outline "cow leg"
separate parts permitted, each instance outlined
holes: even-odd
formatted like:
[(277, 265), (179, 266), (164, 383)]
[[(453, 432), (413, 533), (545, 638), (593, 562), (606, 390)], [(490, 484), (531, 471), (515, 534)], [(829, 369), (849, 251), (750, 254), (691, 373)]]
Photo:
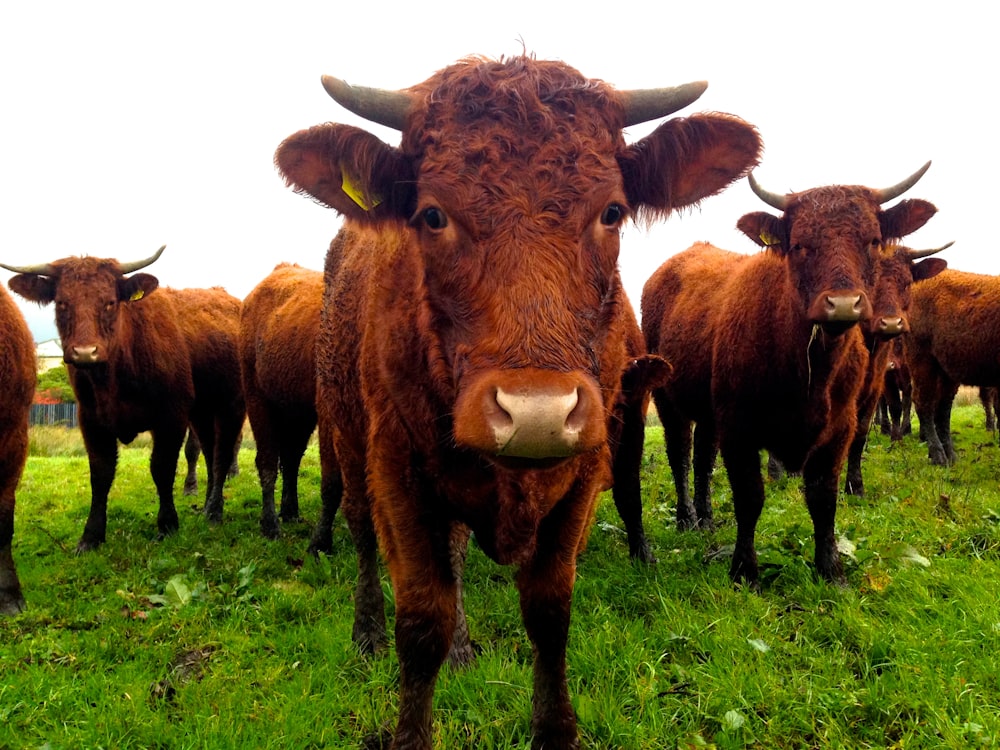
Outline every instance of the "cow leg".
[(908, 377), (904, 381), (900, 391), (900, 408), (901, 416), (899, 421), (900, 427), (900, 436), (912, 435), (912, 421), (913, 399), (912, 386)]
[(723, 442), (721, 452), (732, 489), (734, 510), (737, 526), (737, 534), (730, 572), (730, 579), (736, 583), (744, 582), (754, 590), (759, 589), (759, 572), (754, 540), (756, 526), (764, 504), (764, 487), (760, 464), (760, 453), (755, 449), (735, 445), (728, 447)]
[(300, 520), (299, 498), (297, 488), (298, 476), (302, 459), (315, 425), (315, 421), (298, 417), (293, 424), (287, 424), (283, 431), (283, 436), (280, 447), (280, 464), (282, 480), (281, 507), (281, 521), (286, 522), (294, 522)]
[(643, 402), (626, 405), (622, 415), (621, 434), (614, 453), (612, 494), (616, 508), (626, 528), (630, 558), (651, 564), (657, 562), (644, 532), (640, 476), (641, 464), (644, 442), (644, 417), (642, 412)]
[(197, 464), (198, 458), (201, 452), (201, 446), (193, 430), (189, 430), (184, 445), (184, 454), (187, 468), (186, 475), (183, 487), (183, 494), (186, 496), (192, 496), (197, 495), (198, 490), (197, 473)]
[(173, 489), (179, 456), (185, 436), (186, 425), (171, 425), (153, 430), (153, 444), (150, 461), (150, 471), (157, 490), (159, 505), (157, 524), (160, 536), (164, 537), (177, 531), (179, 527), (179, 521), (173, 497)]
[(262, 497), (260, 525), (262, 535), (269, 539), (277, 539), (280, 535), (280, 527), (275, 502), (275, 488), (278, 474), (279, 458), (277, 424), (271, 413), (259, 398), (247, 398), (247, 408), (254, 434), (256, 445), (255, 465), (261, 487)]
[(214, 431), (215, 439), (212, 447), (213, 459), (211, 466), (209, 494), (206, 499), (205, 511), (210, 523), (222, 523), (224, 511), (224, 493), (225, 483), (231, 471), (245, 418), (245, 412), (242, 405), (232, 411), (227, 409), (215, 416), (214, 423)]
[[(91, 506), (82, 536), (76, 548), (78, 554), (97, 548), (106, 541), (107, 507), (108, 495), (115, 475), (118, 451), (118, 443), (114, 434), (102, 425), (96, 423), (81, 411), (80, 424), (89, 459), (91, 492)], [(170, 479), (172, 485), (174, 478), (173, 474)]]
[(572, 597), (576, 568), (576, 552), (585, 533), (585, 513), (581, 513), (582, 507), (566, 498), (542, 522), (539, 529), (535, 557), (521, 568), (517, 577), (522, 616), (534, 653), (532, 716), (532, 750), (568, 750), (579, 747), (576, 717), (570, 702), (566, 674), (566, 656)]
[[(362, 653), (376, 653), (387, 645), (384, 598), (378, 572), (378, 546), (368, 498), (365, 491), (347, 486), (344, 494), (343, 511), (355, 547), (358, 565), (358, 578), (355, 590), (355, 616), (352, 638)], [(397, 600), (397, 630), (398, 626), (398, 604)]]
[(838, 484), (843, 461), (842, 441), (835, 439), (817, 448), (809, 455), (803, 468), (803, 484), (806, 503), (814, 525), (815, 555), (815, 565), (820, 575), (827, 580), (840, 585), (847, 584), (835, 539), (835, 522)]
[(656, 399), (658, 411), (663, 425), (667, 456), (673, 477), (677, 499), (676, 521), (678, 529), (682, 530), (695, 528), (698, 523), (697, 512), (690, 498), (688, 478), (691, 467), (692, 437), (692, 423), (678, 415), (669, 405), (664, 408), (659, 408), (665, 398)]
[(453, 574), (448, 531), (425, 526), (418, 522), (405, 537), (394, 538), (389, 544), (393, 552), (388, 557), (396, 599), (396, 618), (395, 639), (400, 671), (399, 713), (391, 750), (429, 750), (432, 746), (432, 708), (434, 688), (440, 668), (448, 654), (455, 627), (458, 608), (458, 586)]
[(957, 454), (955, 450), (951, 430), (951, 417), (954, 399), (958, 390), (958, 383), (947, 382), (942, 384), (941, 393), (934, 416), (935, 429), (941, 444), (944, 457), (944, 465), (953, 465), (957, 460)]
[(447, 659), (448, 663), (454, 668), (460, 668), (468, 665), (474, 660), (474, 651), (464, 610), (463, 595), (463, 580), (466, 557), (471, 531), (469, 527), (457, 523), (453, 525), (449, 539), (451, 565), (457, 588), (456, 601), (456, 615), (455, 626)]
[[(321, 503), (320, 516), (313, 530), (307, 552), (314, 555), (321, 553), (332, 554), (332, 525), (343, 498), (344, 488), (342, 470), (333, 445), (333, 436), (324, 423), (319, 422), (318, 436), (321, 471), (321, 480), (320, 493)], [(363, 481), (362, 477), (355, 481)]]
[(864, 497), (863, 478), (861, 468), (863, 452), (867, 441), (867, 431), (859, 429), (852, 440), (848, 452), (846, 477), (844, 490), (846, 494), (858, 497)]
[(694, 505), (697, 516), (698, 527), (704, 530), (711, 530), (715, 528), (711, 495), (711, 481), (718, 449), (716, 434), (713, 423), (708, 422), (702, 422), (695, 425), (694, 434)]
[[(5, 466), (6, 474), (0, 487), (0, 616), (14, 615), (26, 608), (12, 553), (12, 545), (14, 529), (15, 493), (17, 484), (22, 472), (14, 470), (16, 466), (24, 464), (24, 458), (16, 459), (10, 456)], [(23, 445), (23, 456), (27, 453), (27, 438), (19, 438)], [(10, 434), (0, 439), (9, 443), (13, 442), (14, 435)]]

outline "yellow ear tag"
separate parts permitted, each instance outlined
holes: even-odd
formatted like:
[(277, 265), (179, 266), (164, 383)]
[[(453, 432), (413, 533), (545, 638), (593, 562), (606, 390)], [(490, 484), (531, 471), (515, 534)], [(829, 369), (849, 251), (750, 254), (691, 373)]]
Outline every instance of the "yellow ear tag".
[(366, 200), (361, 190), (355, 183), (346, 170), (342, 169), (342, 188), (343, 192), (365, 211), (369, 211), (373, 208), (377, 206), (382, 202), (380, 197), (373, 195), (371, 204)]
[(780, 239), (774, 235), (762, 230), (759, 237), (764, 246), (769, 247), (777, 246), (781, 244)]
[(132, 294), (129, 301), (138, 301), (144, 297), (144, 292), (141, 288)]

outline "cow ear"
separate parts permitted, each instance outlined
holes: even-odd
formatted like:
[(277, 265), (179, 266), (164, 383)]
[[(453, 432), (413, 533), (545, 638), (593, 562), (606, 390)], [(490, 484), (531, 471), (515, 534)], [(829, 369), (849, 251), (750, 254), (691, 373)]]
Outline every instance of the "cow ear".
[(415, 182), (410, 162), (398, 149), (392, 148), (367, 131), (347, 125), (325, 124), (301, 131), (291, 136), (280, 145), (275, 155), (275, 164), (289, 186), (352, 219), (372, 222), (391, 217), (408, 219), (413, 209)]
[(118, 283), (119, 297), (121, 302), (137, 301), (141, 299), (158, 288), (159, 283), (157, 277), (144, 273), (138, 273), (128, 277), (120, 279)]
[(926, 280), (939, 274), (947, 268), (947, 260), (940, 258), (927, 258), (912, 265), (912, 274), (914, 282)]
[(937, 211), (936, 207), (927, 201), (919, 199), (908, 199), (880, 213), (880, 221), (883, 240), (900, 239), (912, 233), (923, 226)]
[(56, 281), (51, 277), (34, 274), (19, 274), (14, 276), (7, 282), (10, 289), (25, 299), (44, 305), (51, 303), (55, 299)]
[(619, 158), (625, 183), (626, 194), (632, 207), (656, 214), (691, 205), (719, 192), (751, 171), (759, 162), (762, 146), (761, 139), (753, 126), (734, 116), (716, 113), (707, 113), (669, 120), (661, 125), (650, 135), (629, 146)]
[(786, 246), (784, 222), (779, 218), (765, 212), (754, 212), (745, 215), (738, 220), (737, 229), (745, 234), (759, 246), (779, 250)]

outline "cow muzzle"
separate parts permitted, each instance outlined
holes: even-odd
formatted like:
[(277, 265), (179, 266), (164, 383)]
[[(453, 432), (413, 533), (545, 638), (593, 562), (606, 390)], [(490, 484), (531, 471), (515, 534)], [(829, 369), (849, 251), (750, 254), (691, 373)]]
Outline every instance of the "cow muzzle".
[(829, 333), (837, 333), (842, 332), (863, 320), (869, 320), (872, 315), (872, 309), (867, 296), (864, 292), (853, 290), (831, 290), (819, 294), (815, 299), (809, 309), (808, 316), (812, 323), (821, 325)]
[(454, 414), (454, 433), (457, 444), (499, 457), (536, 460), (565, 458), (599, 446), (607, 440), (603, 401), (596, 383), (585, 375), (526, 368), (512, 371), (492, 371), (472, 377), (460, 391)]
[(96, 344), (87, 346), (73, 346), (64, 353), (64, 360), (69, 364), (84, 367), (97, 364), (101, 361)]

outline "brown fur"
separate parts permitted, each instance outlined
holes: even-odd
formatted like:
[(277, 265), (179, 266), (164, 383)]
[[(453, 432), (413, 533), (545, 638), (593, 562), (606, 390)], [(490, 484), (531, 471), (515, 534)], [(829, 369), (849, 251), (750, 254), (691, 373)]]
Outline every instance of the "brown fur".
[(16, 614), (24, 609), (25, 604), (12, 553), (16, 492), (28, 454), (28, 428), (30, 408), (36, 385), (35, 349), (31, 334), (21, 312), (5, 289), (0, 288), (0, 616)]
[[(701, 243), (668, 260), (648, 281), (643, 291), (642, 316), (649, 351), (663, 356), (674, 365), (674, 378), (653, 394), (665, 431), (668, 453), (678, 492), (678, 524), (712, 527), (709, 480), (717, 446), (721, 450), (731, 484), (738, 527), (736, 547), (730, 572), (734, 580), (760, 585), (753, 534), (764, 500), (759, 451), (765, 448), (790, 471), (803, 471), (806, 499), (814, 523), (817, 570), (829, 580), (844, 580), (833, 536), (837, 484), (857, 422), (857, 403), (869, 358), (858, 325), (820, 322), (827, 290), (842, 290), (858, 298), (861, 322), (870, 319), (878, 253), (886, 240), (915, 230), (933, 214), (933, 206), (922, 201), (905, 201), (883, 212), (867, 187), (835, 186), (792, 194), (783, 217), (754, 212), (739, 219), (738, 228), (768, 250), (753, 256), (741, 256)], [(692, 421), (697, 424), (695, 432), (695, 500), (692, 505), (687, 490)]]
[(256, 466), (262, 489), (261, 530), (266, 537), (276, 538), (281, 530), (275, 506), (275, 487), (279, 466), (282, 474), (281, 521), (290, 522), (299, 519), (297, 482), (300, 463), (317, 421), (315, 401), (315, 344), (319, 329), (324, 277), (321, 272), (290, 264), (280, 264), (250, 292), (243, 302), (239, 340), (240, 358), (249, 419), (257, 445)]
[[(522, 615), (535, 652), (533, 748), (566, 749), (579, 745), (565, 678), (565, 652), (576, 558), (587, 536), (598, 492), (611, 484), (611, 460), (607, 428), (628, 360), (625, 302), (617, 267), (620, 225), (628, 213), (666, 213), (718, 191), (755, 164), (761, 146), (755, 130), (736, 118), (706, 115), (679, 121), (630, 146), (624, 144), (622, 108), (615, 90), (564, 65), (522, 57), (504, 61), (465, 59), (416, 87), (400, 149), (393, 149), (358, 128), (329, 124), (300, 132), (283, 142), (275, 158), (288, 183), (348, 217), (326, 256), (323, 316), (317, 347), (317, 404), (325, 483), (334, 483), (336, 464), (343, 469), (345, 515), (360, 553), (354, 638), (367, 649), (384, 643), (384, 617), (374, 554), (376, 533), (393, 581), (396, 605), (396, 646), (401, 668), (399, 717), (392, 747), (430, 748), (432, 698), (436, 677), (461, 623), (461, 529), (470, 528), (485, 553), (502, 564), (517, 564)], [(572, 449), (542, 447), (537, 455), (519, 443), (509, 458), (494, 440), (505, 412), (495, 404), (501, 392), (544, 400), (568, 389), (579, 398), (571, 419), (582, 428)], [(342, 169), (373, 205), (367, 212), (341, 191)]]
[(910, 316), (910, 333), (904, 341), (905, 358), (912, 377), (913, 395), (922, 437), (926, 438), (930, 462), (947, 466), (957, 460), (950, 429), (952, 403), (960, 384), (979, 386), (1000, 386), (1000, 365), (996, 353), (1000, 345), (1000, 277), (949, 270), (913, 289)]
[[(13, 291), (39, 304), (56, 303), (56, 318), (71, 383), (79, 405), (80, 424), (90, 463), (92, 496), (90, 513), (77, 551), (85, 551), (103, 544), (106, 538), (107, 498), (115, 474), (118, 440), (129, 444), (139, 432), (150, 431), (154, 439), (150, 467), (159, 500), (157, 524), (160, 534), (172, 533), (179, 526), (172, 493), (179, 453), (190, 421), (208, 455), (225, 457), (220, 465), (228, 468), (245, 412), (239, 380), (235, 333), (240, 301), (221, 290), (158, 290), (158, 279), (144, 272), (123, 277), (117, 260), (72, 256), (52, 263), (53, 275), (16, 274), (9, 282)], [(205, 512), (211, 521), (221, 520), (223, 471), (216, 480), (209, 462), (209, 485), (206, 492)], [(93, 349), (97, 360), (92, 364), (79, 363), (76, 351)]]

